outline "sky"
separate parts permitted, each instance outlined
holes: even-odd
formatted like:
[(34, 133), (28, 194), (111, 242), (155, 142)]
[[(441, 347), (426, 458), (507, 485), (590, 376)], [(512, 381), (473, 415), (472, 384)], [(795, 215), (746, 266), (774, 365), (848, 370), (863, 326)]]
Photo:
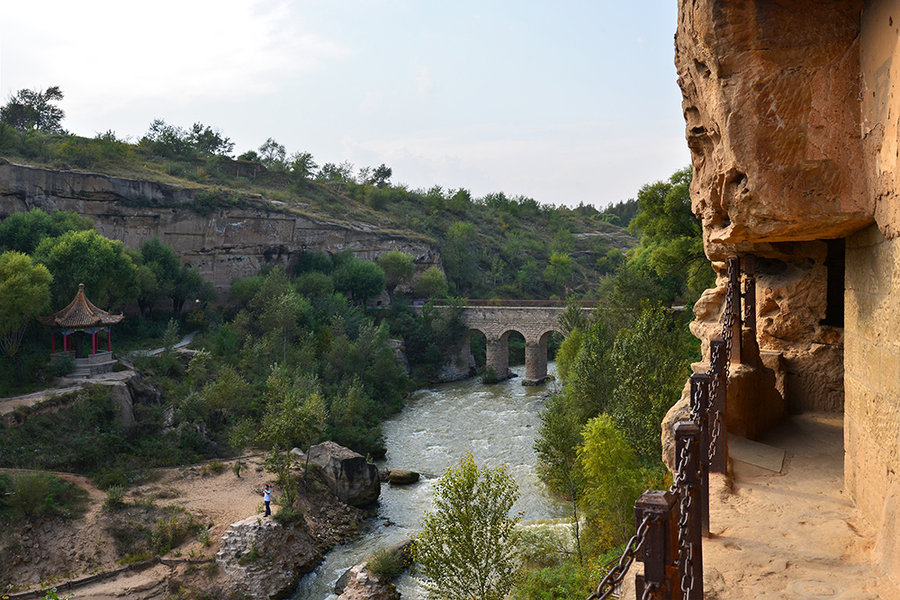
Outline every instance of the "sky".
[(348, 161), (357, 167), (387, 165), (393, 169), (392, 181), (415, 188), (467, 188), (477, 197), (494, 192), (526, 196), (547, 204), (604, 206), (634, 197), (642, 185), (665, 178), (689, 163), (674, 56), (676, 0), (611, 1), (607, 0), (292, 0), (156, 0), (149, 2), (90, 0), (1, 0), (0, 5), (0, 101), (21, 89), (59, 86), (65, 94), (63, 128), (85, 137), (112, 130), (121, 138), (140, 139), (154, 118), (188, 129), (195, 121), (217, 128), (235, 143), (235, 155), (257, 147), (272, 137), (290, 152), (311, 152), (319, 164)]

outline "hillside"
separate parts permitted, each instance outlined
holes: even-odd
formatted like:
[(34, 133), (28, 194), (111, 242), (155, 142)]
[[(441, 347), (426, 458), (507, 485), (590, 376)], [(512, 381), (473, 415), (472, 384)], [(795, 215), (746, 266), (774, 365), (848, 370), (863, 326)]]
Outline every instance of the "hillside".
[(349, 249), (363, 258), (373, 258), (385, 250), (398, 249), (413, 255), (421, 270), (442, 263), (451, 284), (451, 292), (472, 297), (539, 297), (583, 295), (594, 289), (600, 277), (622, 263), (622, 251), (634, 246), (635, 240), (591, 206), (571, 208), (542, 205), (526, 197), (511, 198), (500, 192), (475, 199), (464, 189), (409, 190), (406, 186), (390, 184), (390, 168), (361, 168), (357, 175), (349, 165), (326, 165), (314, 172), (287, 160), (237, 160), (225, 156), (173, 150), (160, 142), (125, 143), (108, 134), (94, 138), (16, 130), (0, 123), (0, 155), (10, 162), (0, 167), (0, 214), (37, 207), (71, 209), (91, 217), (101, 233), (134, 246), (155, 235), (162, 238), (220, 288), (228, 286), (232, 277), (250, 275), (266, 264), (287, 264), (305, 249), (334, 253)]

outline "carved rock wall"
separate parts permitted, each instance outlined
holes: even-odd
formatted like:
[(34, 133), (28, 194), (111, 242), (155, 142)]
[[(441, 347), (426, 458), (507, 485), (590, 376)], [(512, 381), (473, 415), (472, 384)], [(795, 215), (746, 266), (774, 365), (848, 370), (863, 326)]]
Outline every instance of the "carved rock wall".
[(399, 250), (413, 256), (419, 273), (432, 266), (442, 267), (438, 250), (427, 242), (379, 232), (362, 224), (353, 226), (321, 221), (293, 212), (285, 205), (256, 196), (248, 197), (243, 206), (198, 210), (195, 206), (196, 194), (204, 190), (95, 174), (46, 169), (12, 164), (0, 159), (0, 216), (35, 208), (72, 210), (90, 218), (100, 233), (134, 248), (155, 236), (175, 249), (183, 261), (198, 269), (199, 273), (221, 290), (228, 290), (233, 278), (254, 275), (266, 264), (288, 265), (293, 257), (306, 250), (334, 253), (350, 250), (358, 257), (371, 260), (389, 250)]
[[(724, 258), (730, 254), (752, 253), (759, 256), (757, 305), (759, 345), (768, 362), (785, 367), (776, 377), (791, 410), (845, 410), (845, 486), (880, 533), (875, 551), (882, 566), (900, 581), (900, 555), (896, 533), (900, 527), (900, 307), (900, 31), (900, 7), (890, 0), (815, 1), (811, 0), (727, 2), (723, 0), (680, 0), (676, 57), (694, 174), (691, 192), (694, 211), (702, 219), (706, 251), (720, 276), (717, 289), (708, 291), (696, 306), (692, 331), (705, 342), (715, 331), (722, 304)], [(843, 324), (833, 322), (834, 289), (843, 293)], [(842, 280), (834, 258), (837, 254), (844, 263)], [(842, 238), (844, 247), (822, 241)]]

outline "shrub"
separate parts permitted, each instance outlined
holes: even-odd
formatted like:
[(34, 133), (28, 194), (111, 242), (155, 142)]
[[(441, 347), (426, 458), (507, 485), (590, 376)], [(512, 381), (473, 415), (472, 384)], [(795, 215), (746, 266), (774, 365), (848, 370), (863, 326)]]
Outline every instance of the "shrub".
[[(45, 473), (21, 473), (12, 478), (12, 488), (7, 503), (8, 507), (6, 511), (12, 518), (36, 518), (44, 516), (58, 516), (66, 518), (75, 518), (81, 515), (87, 503), (88, 495), (84, 489), (58, 477)], [(5, 485), (9, 485), (8, 479)]]
[(304, 516), (302, 510), (293, 506), (282, 506), (273, 517), (277, 522), (283, 526), (290, 525), (302, 521)]
[(222, 462), (217, 459), (213, 459), (207, 466), (209, 471), (215, 474), (219, 474), (223, 472), (225, 468), (225, 466)]
[(398, 576), (410, 563), (410, 558), (406, 550), (401, 550), (385, 548), (378, 548), (367, 562), (367, 568), (381, 579), (390, 580)]
[(112, 485), (107, 490), (107, 495), (103, 506), (108, 510), (115, 510), (121, 508), (125, 505), (124, 497), (125, 493), (125, 487), (121, 485)]

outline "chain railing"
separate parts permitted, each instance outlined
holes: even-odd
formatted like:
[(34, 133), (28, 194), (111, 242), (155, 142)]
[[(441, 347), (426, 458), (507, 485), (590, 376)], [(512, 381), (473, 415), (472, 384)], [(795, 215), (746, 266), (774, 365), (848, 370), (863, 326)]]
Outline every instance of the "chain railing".
[[(635, 502), (636, 531), (617, 562), (587, 600), (602, 600), (618, 596), (618, 591), (634, 560), (644, 563), (644, 572), (635, 577), (636, 598), (643, 600), (703, 600), (702, 538), (709, 535), (709, 472), (725, 473), (727, 466), (727, 387), (731, 362), (741, 362), (741, 328), (745, 324), (755, 331), (755, 296), (754, 257), (748, 256), (744, 259), (745, 273), (743, 294), (740, 286), (741, 270), (739, 257), (727, 259), (727, 282), (721, 324), (721, 336), (711, 339), (709, 349), (709, 367), (705, 373), (694, 373), (690, 379), (690, 419), (676, 423), (674, 428), (676, 465), (673, 483), (667, 491), (647, 491)], [(741, 297), (744, 297), (744, 315), (741, 310)]]

